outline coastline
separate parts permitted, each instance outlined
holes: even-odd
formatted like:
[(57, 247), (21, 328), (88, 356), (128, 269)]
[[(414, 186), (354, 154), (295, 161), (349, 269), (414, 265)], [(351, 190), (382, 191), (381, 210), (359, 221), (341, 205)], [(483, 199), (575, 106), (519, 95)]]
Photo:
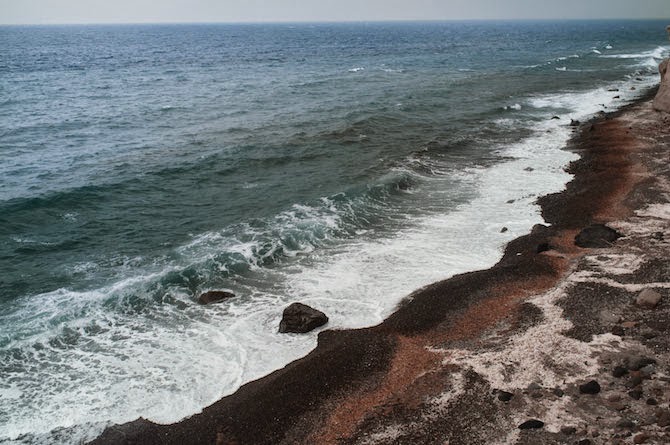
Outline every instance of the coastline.
[[(574, 399), (574, 385), (598, 373), (599, 364), (576, 365), (584, 356), (595, 333), (602, 343), (637, 337), (624, 331), (624, 337), (606, 334), (604, 323), (594, 322), (600, 315), (597, 301), (586, 304), (570, 284), (584, 273), (602, 249), (579, 249), (572, 243), (577, 232), (593, 223), (608, 223), (627, 236), (603, 253), (639, 239), (634, 234), (667, 249), (662, 239), (657, 244), (629, 218), (645, 218), (633, 212), (655, 203), (668, 172), (662, 161), (654, 166), (652, 162), (662, 144), (669, 145), (667, 123), (664, 130), (651, 118), (664, 119), (650, 110), (651, 94), (622, 109), (582, 125), (567, 148), (582, 155), (569, 169), (575, 176), (563, 192), (539, 198), (544, 218), (552, 226), (538, 226), (529, 234), (508, 243), (503, 260), (488, 270), (467, 273), (426, 287), (410, 294), (392, 315), (376, 327), (348, 331), (325, 331), (319, 334), (318, 345), (309, 355), (243, 387), (193, 416), (171, 425), (158, 425), (142, 419), (108, 429), (92, 443), (206, 443), (227, 444), (332, 443), (486, 443), (561, 443), (560, 430), (564, 422), (544, 420), (546, 428), (519, 433), (520, 415), (540, 418), (543, 410), (556, 418), (557, 406)], [(557, 360), (549, 366), (531, 355), (533, 348), (539, 353), (559, 336), (570, 340), (555, 342), (572, 362)], [(524, 357), (532, 366), (521, 364), (514, 370), (495, 362), (511, 357)], [(650, 265), (646, 275), (657, 278), (649, 282), (670, 286), (667, 275), (657, 276)], [(492, 390), (503, 390), (515, 395), (508, 403), (499, 401)], [(565, 324), (564, 313), (581, 323), (571, 327)], [(656, 371), (658, 377), (669, 368), (667, 359)], [(559, 295), (575, 292), (566, 303), (559, 303)], [(661, 229), (669, 216), (661, 211)], [(646, 262), (629, 260), (644, 269)], [(605, 427), (599, 427), (599, 437), (604, 438)], [(566, 331), (580, 338), (562, 337)], [(559, 398), (556, 386), (567, 396)], [(631, 298), (630, 291), (619, 299)], [(546, 377), (536, 383), (538, 374)]]

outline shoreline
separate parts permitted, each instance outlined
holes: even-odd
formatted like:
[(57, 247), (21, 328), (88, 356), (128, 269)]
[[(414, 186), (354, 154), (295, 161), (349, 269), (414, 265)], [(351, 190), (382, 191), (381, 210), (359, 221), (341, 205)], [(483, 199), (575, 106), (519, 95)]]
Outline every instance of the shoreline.
[[(284, 443), (437, 443), (491, 443), (492, 437), (507, 443), (525, 439), (516, 430), (514, 415), (500, 416), (501, 407), (491, 390), (519, 391), (512, 377), (498, 381), (495, 389), (478, 354), (505, 349), (505, 340), (528, 332), (545, 322), (555, 303), (546, 302), (545, 306), (525, 302), (557, 291), (590, 250), (574, 247), (574, 235), (592, 223), (611, 223), (628, 219), (641, 204), (642, 189), (652, 180), (639, 161), (630, 159), (651, 144), (628, 117), (646, 113), (654, 92), (633, 103), (582, 125), (566, 148), (580, 153), (580, 159), (569, 165), (574, 177), (564, 191), (538, 199), (545, 221), (552, 226), (536, 226), (531, 233), (509, 242), (502, 259), (490, 269), (462, 274), (420, 289), (407, 297), (387, 319), (377, 326), (356, 330), (320, 332), (317, 347), (310, 354), (258, 380), (249, 383), (195, 415), (171, 425), (158, 425), (142, 419), (109, 428), (91, 444), (155, 443), (277, 444)], [(564, 372), (565, 381), (581, 378), (584, 370), (574, 376)], [(555, 335), (564, 333), (555, 322)], [(507, 408), (522, 398), (514, 396)], [(664, 137), (667, 145), (668, 132), (666, 123)], [(534, 400), (548, 401), (549, 395)], [(657, 144), (662, 133), (658, 128)]]

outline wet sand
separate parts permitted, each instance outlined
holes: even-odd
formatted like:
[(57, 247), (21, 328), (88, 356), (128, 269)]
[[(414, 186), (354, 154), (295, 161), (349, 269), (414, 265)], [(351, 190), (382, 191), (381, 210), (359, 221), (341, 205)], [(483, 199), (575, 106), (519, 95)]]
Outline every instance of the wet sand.
[[(307, 356), (259, 380), (251, 382), (192, 417), (171, 425), (158, 425), (142, 419), (107, 429), (93, 444), (454, 444), (653, 443), (670, 443), (670, 303), (670, 115), (652, 111), (650, 96), (621, 110), (579, 126), (568, 148), (581, 156), (569, 169), (575, 176), (563, 192), (539, 198), (548, 226), (537, 225), (530, 234), (510, 242), (501, 261), (491, 269), (459, 275), (414, 292), (380, 325), (366, 329), (320, 332), (317, 348)], [(603, 248), (579, 248), (574, 243), (575, 235), (595, 222), (617, 229), (624, 237)], [(638, 293), (647, 288), (659, 293), (662, 301), (651, 309), (635, 304)], [(598, 394), (583, 393), (578, 385), (594, 380), (600, 385)], [(527, 420), (541, 421), (525, 425), (536, 428), (518, 429)], [(615, 378), (614, 368), (623, 368), (626, 373)]]

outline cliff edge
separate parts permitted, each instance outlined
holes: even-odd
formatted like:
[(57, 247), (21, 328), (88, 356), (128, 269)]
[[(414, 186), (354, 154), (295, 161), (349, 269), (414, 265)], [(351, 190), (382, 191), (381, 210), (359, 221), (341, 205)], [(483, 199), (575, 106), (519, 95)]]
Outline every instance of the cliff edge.
[(670, 59), (665, 59), (659, 66), (659, 70), (661, 77), (661, 83), (657, 94), (653, 102), (654, 109), (658, 111), (662, 111), (670, 113)]

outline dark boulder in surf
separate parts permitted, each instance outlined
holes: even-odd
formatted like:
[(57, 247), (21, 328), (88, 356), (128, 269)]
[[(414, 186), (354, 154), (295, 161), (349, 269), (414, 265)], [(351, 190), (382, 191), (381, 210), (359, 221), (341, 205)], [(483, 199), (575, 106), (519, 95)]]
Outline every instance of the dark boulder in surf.
[(582, 230), (575, 238), (575, 244), (580, 247), (587, 248), (604, 248), (609, 247), (619, 238), (623, 236), (615, 230), (602, 224), (594, 224)]
[(670, 59), (665, 59), (659, 66), (659, 70), (661, 78), (660, 86), (653, 102), (653, 107), (655, 110), (670, 113)]
[(279, 326), (279, 333), (305, 333), (323, 325), (328, 322), (328, 317), (322, 312), (304, 304), (300, 303), (293, 303), (284, 310), (282, 319)]
[(236, 296), (232, 293), (224, 291), (209, 291), (200, 295), (198, 299), (198, 303), (202, 305), (206, 305), (214, 303), (218, 303), (225, 300), (235, 297)]

